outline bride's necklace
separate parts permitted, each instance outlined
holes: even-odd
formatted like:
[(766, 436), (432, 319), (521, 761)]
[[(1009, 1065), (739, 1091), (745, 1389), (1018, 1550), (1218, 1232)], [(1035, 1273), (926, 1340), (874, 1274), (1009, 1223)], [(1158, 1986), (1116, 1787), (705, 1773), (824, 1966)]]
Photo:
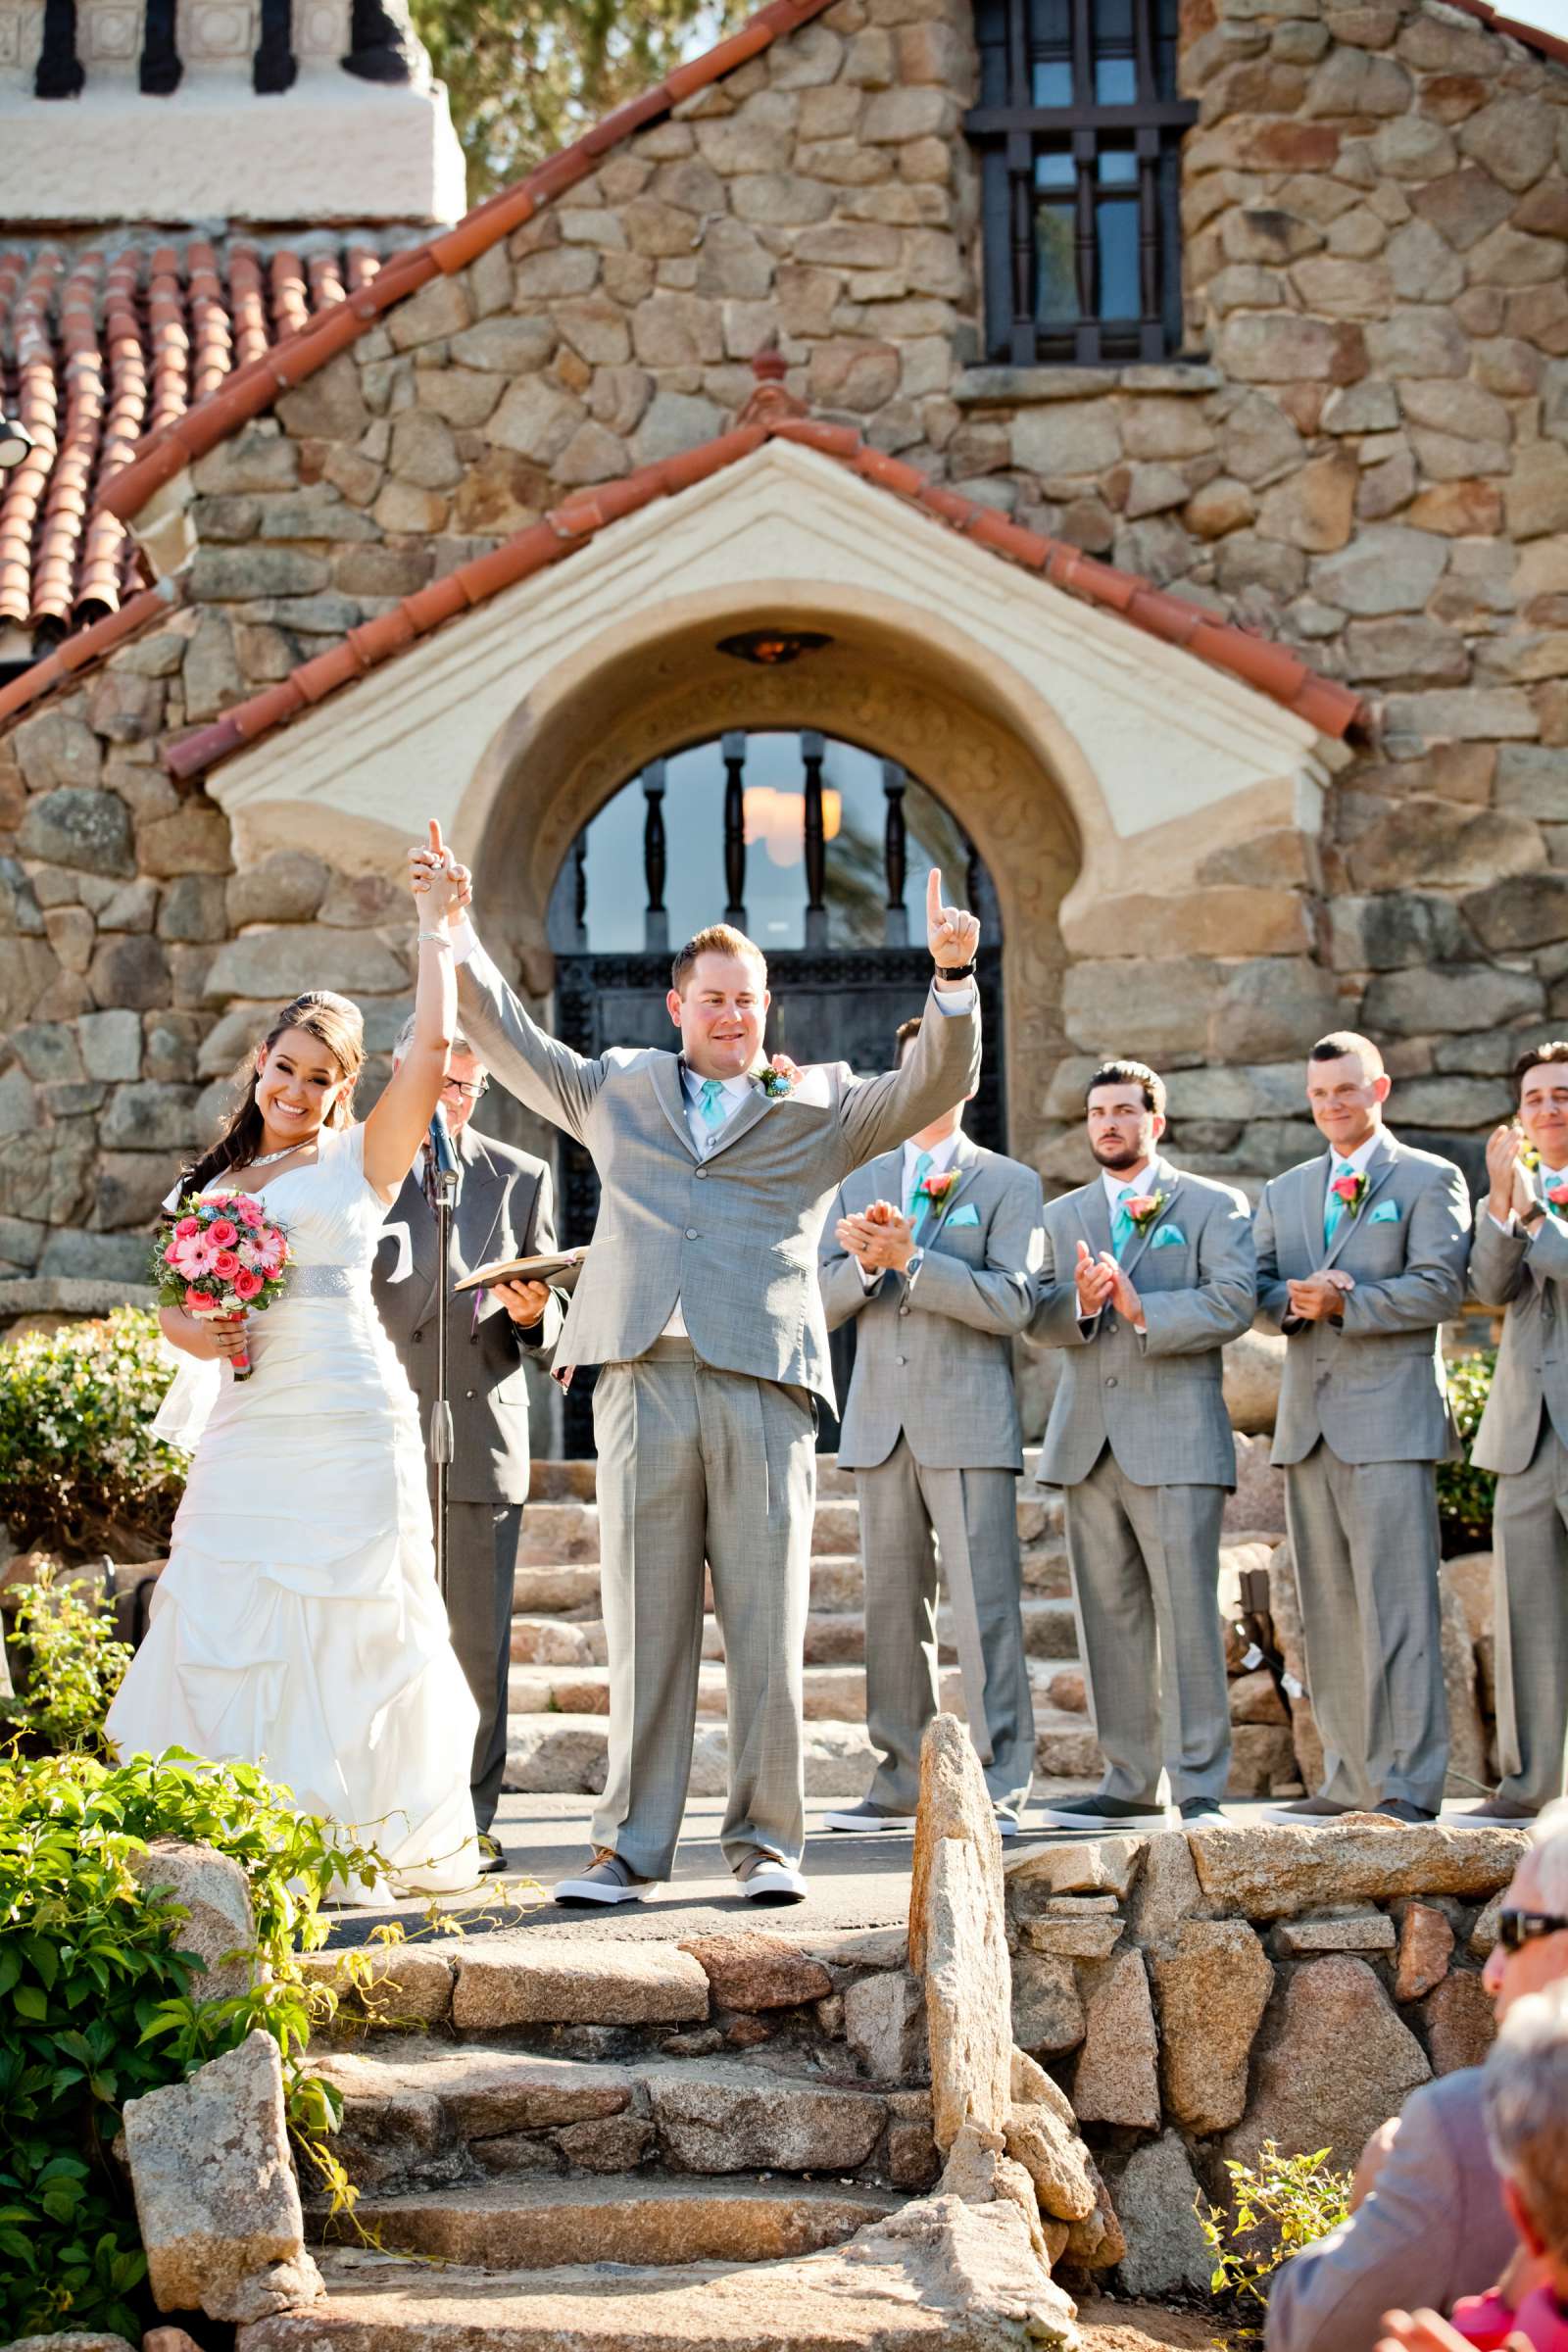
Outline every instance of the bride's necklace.
[(299, 1145), (286, 1147), (269, 1153), (256, 1156), (245, 1165), (252, 1168), (264, 1167), (293, 1155), (306, 1147), (303, 1143)]

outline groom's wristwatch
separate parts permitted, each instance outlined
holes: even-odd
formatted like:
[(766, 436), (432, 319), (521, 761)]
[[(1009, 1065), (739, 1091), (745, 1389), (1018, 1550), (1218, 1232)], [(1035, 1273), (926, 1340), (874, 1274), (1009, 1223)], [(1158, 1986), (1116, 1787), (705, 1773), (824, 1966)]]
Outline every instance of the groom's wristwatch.
[(1527, 1207), (1517, 1213), (1519, 1224), (1529, 1230), (1533, 1230), (1547, 1214), (1544, 1202), (1535, 1200)]
[(938, 980), (960, 981), (973, 977), (976, 967), (972, 960), (963, 964), (956, 966), (935, 965), (935, 975)]

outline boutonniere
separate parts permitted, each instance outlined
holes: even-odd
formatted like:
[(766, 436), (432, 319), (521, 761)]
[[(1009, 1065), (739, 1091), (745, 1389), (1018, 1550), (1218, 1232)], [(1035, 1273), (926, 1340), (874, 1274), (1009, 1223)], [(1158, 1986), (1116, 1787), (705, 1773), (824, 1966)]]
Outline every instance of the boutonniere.
[(1164, 1207), (1166, 1200), (1166, 1193), (1161, 1189), (1151, 1195), (1131, 1196), (1122, 1203), (1135, 1229), (1141, 1237), (1146, 1235)]
[(768, 1100), (784, 1099), (791, 1095), (800, 1082), (801, 1070), (788, 1055), (774, 1054), (770, 1062), (753, 1072), (754, 1079)]
[(943, 1172), (927, 1174), (917, 1189), (918, 1196), (927, 1200), (934, 1205), (940, 1207), (949, 1198), (958, 1181), (958, 1170), (955, 1168)]
[(1556, 1179), (1544, 1187), (1544, 1197), (1548, 1206), (1560, 1216), (1568, 1217), (1568, 1175)]
[(1330, 1191), (1343, 1204), (1346, 1214), (1352, 1218), (1357, 1214), (1367, 1195), (1370, 1180), (1364, 1171), (1340, 1176), (1332, 1181)]

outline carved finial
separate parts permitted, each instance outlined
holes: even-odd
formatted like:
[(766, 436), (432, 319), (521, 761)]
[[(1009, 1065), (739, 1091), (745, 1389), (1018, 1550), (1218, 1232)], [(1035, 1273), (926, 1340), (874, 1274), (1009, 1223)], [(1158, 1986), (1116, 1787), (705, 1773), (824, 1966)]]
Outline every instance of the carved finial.
[(787, 389), (788, 363), (774, 333), (753, 355), (751, 365), (757, 383), (736, 419), (739, 424), (768, 423), (783, 417), (804, 417), (809, 413), (806, 403)]

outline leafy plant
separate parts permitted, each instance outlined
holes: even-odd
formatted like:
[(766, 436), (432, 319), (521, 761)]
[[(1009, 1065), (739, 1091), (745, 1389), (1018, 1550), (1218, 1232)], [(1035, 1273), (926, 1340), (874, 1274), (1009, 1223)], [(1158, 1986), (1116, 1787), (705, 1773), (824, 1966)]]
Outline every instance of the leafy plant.
[(18, 1589), (13, 1646), (25, 1661), (21, 1695), (0, 1705), (6, 1728), (35, 1747), (99, 1755), (105, 1752), (104, 1726), (109, 1708), (133, 1655), (131, 1646), (117, 1638), (113, 1611), (105, 1600), (94, 1604), (51, 1566), (39, 1570), (35, 1583)]
[(1324, 2236), (1348, 2217), (1351, 2177), (1329, 2168), (1327, 2147), (1309, 2155), (1282, 2157), (1274, 2140), (1264, 2142), (1255, 2169), (1234, 2159), (1225, 2163), (1233, 2186), (1234, 2210), (1231, 2216), (1200, 2195), (1196, 2208), (1204, 2238), (1217, 2257), (1210, 2283), (1213, 2292), (1246, 2309), (1266, 2305), (1269, 2278), (1291, 2254)]
[[(295, 1812), (288, 1794), (248, 1764), (213, 1766), (175, 1751), (116, 1766), (74, 1754), (0, 1764), (0, 2312), (18, 2334), (102, 2328), (138, 2337), (152, 2316), (144, 2292), (145, 2264), (128, 2196), (108, 2156), (125, 2101), (182, 2077), (262, 2027), (282, 2051), (291, 2128), (340, 2210), (354, 2194), (321, 2138), (341, 2120), (337, 2094), (303, 2064), (312, 2029), (336, 2012), (338, 1992), (306, 1977), (299, 1957), (326, 1938), (321, 1898), (352, 1876), (374, 1876), (384, 1866), (372, 1848), (340, 1844), (330, 1824)], [(202, 2003), (202, 1969), (180, 1949), (180, 1908), (139, 1883), (129, 1857), (156, 1838), (203, 1843), (230, 1856), (245, 1871), (256, 1921), (256, 1982), (247, 1992)], [(365, 1983), (371, 1956), (344, 1955), (347, 1982)]]
[(1491, 1544), (1494, 1475), (1474, 1465), (1470, 1458), (1472, 1444), (1491, 1391), (1496, 1360), (1495, 1348), (1462, 1356), (1447, 1365), (1447, 1387), (1455, 1423), (1466, 1449), (1463, 1460), (1437, 1465), (1438, 1498), (1445, 1553), (1487, 1548)]
[(76, 1562), (109, 1551), (122, 1558), (158, 1558), (164, 1549), (184, 1483), (186, 1458), (151, 1435), (150, 1423), (173, 1376), (173, 1365), (152, 1311), (122, 1307), (104, 1320), (72, 1324), (51, 1333), (29, 1333), (0, 1345), (0, 1486), (4, 1518), (19, 1548), (45, 1548)]

